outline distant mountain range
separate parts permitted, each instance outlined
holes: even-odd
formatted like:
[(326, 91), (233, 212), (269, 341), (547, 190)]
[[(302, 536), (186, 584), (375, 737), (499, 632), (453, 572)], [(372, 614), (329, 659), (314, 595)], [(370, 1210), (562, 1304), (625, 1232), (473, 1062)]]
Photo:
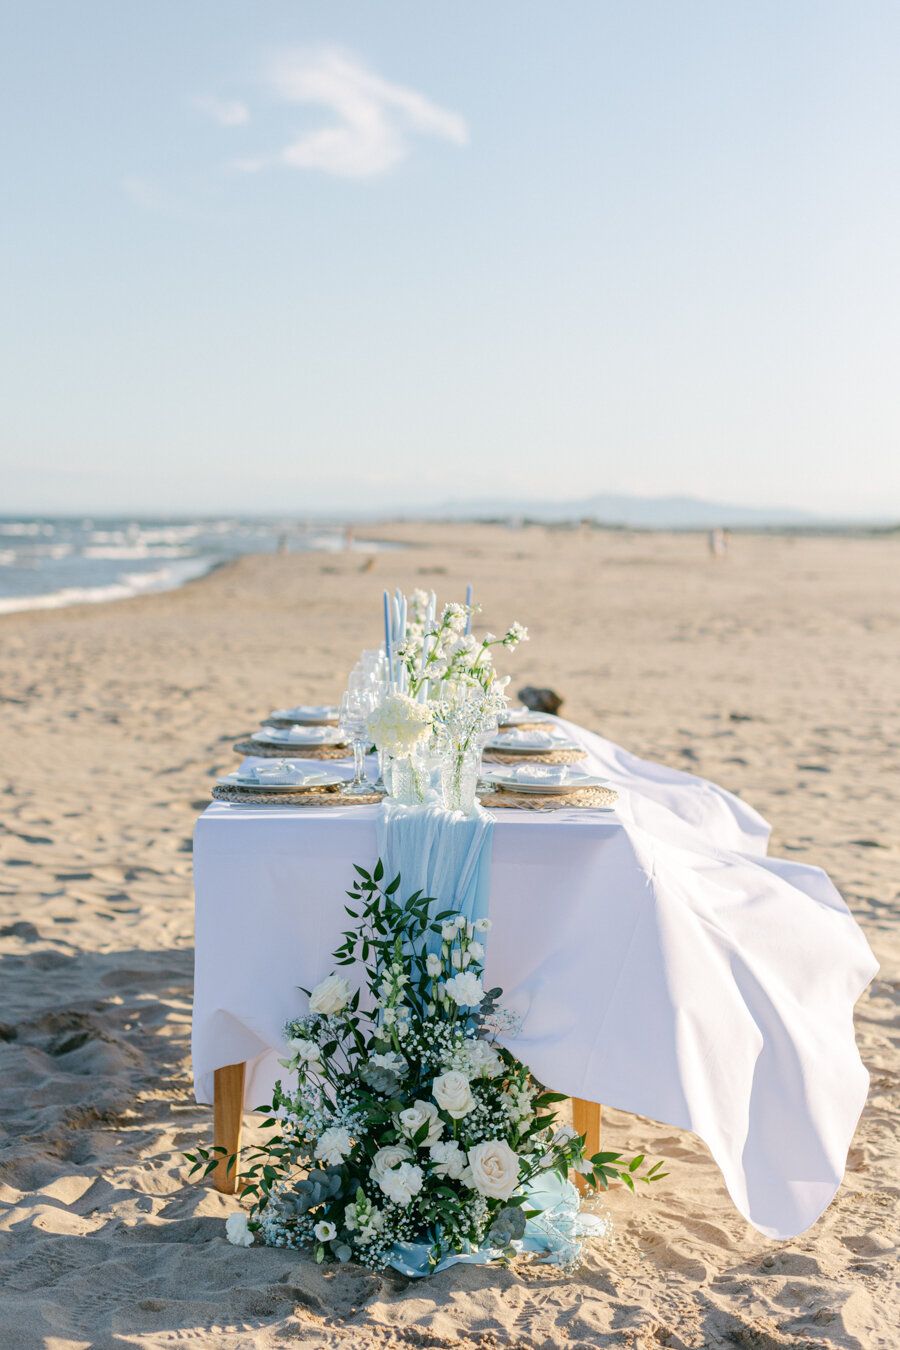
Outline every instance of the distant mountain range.
[(622, 494), (600, 494), (581, 499), (559, 501), (495, 498), (455, 501), (409, 512), (412, 517), (436, 519), (473, 520), (518, 518), (551, 522), (589, 519), (605, 525), (658, 529), (689, 529), (723, 527), (758, 527), (811, 526), (824, 523), (823, 519), (811, 513), (789, 508), (757, 508), (679, 496), (650, 497)]

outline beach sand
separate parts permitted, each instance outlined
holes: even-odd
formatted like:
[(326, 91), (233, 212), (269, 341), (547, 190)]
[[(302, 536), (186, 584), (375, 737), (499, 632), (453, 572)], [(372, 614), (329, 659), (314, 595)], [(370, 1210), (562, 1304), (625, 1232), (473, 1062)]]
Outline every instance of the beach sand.
[[(735, 537), (728, 558), (711, 561), (703, 537), (407, 524), (378, 532), (410, 545), (367, 564), (356, 554), (246, 558), (176, 592), (110, 604), (0, 617), (0, 1345), (6, 1350), (120, 1346), (499, 1347), (896, 1347), (900, 1314), (896, 1283), (899, 1107), (893, 1089), (898, 1008), (900, 539)], [(514, 685), (551, 685), (565, 698), (564, 714), (644, 755), (711, 778), (744, 796), (775, 825), (771, 852), (827, 868), (865, 930), (883, 968), (857, 1009), (857, 1036), (873, 1082), (841, 1191), (820, 1222), (793, 1242), (770, 1243), (739, 1218), (705, 1149), (693, 1136), (612, 1110), (604, 1114), (604, 1145), (665, 1157), (671, 1176), (653, 1191), (608, 1194), (615, 1236), (592, 1247), (575, 1275), (521, 1262), (513, 1270), (461, 1267), (420, 1284), (354, 1267), (323, 1269), (293, 1252), (228, 1246), (222, 1220), (236, 1202), (187, 1181), (180, 1151), (210, 1139), (211, 1109), (193, 1103), (189, 1056), (192, 962), (191, 832), (208, 798), (211, 775), (235, 766), (232, 742), (278, 704), (336, 698), (358, 649), (378, 643), (381, 588), (423, 586), (456, 598), (473, 579), (488, 628), (518, 617), (534, 636), (509, 663)]]

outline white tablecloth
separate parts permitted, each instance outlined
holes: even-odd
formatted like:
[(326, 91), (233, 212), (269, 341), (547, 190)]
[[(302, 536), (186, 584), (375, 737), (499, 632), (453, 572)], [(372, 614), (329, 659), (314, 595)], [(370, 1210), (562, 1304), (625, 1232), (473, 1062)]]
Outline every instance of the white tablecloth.
[[(877, 968), (867, 943), (827, 876), (818, 869), (766, 858), (767, 825), (749, 806), (712, 784), (641, 760), (570, 723), (561, 725), (590, 752), (589, 767), (613, 780), (622, 792), (616, 811), (495, 812), (488, 983), (505, 989), (504, 1004), (523, 1016), (521, 1032), (506, 1043), (542, 1081), (560, 1091), (693, 1130), (709, 1145), (739, 1211), (765, 1234), (783, 1239), (806, 1229), (831, 1202), (869, 1083), (853, 1038), (852, 1007)], [(216, 805), (201, 816), (195, 833), (196, 955), (193, 1055), (197, 1099), (211, 1102), (215, 1067), (247, 1060), (246, 1106), (264, 1103), (279, 1072), (283, 1023), (306, 1010), (299, 986), (311, 987), (331, 969), (330, 956), (347, 921), (342, 902), (355, 863), (375, 862), (377, 807), (277, 808)]]

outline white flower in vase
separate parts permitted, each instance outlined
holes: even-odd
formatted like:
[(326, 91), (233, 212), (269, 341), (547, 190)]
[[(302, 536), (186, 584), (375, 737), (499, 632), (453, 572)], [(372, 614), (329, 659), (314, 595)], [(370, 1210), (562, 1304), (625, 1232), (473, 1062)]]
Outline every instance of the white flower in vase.
[(420, 703), (403, 693), (393, 692), (388, 694), (375, 710), (370, 714), (367, 725), (368, 735), (380, 751), (386, 752), (396, 758), (407, 757), (418, 747), (427, 741), (431, 733), (433, 722), (432, 710), (426, 703)]

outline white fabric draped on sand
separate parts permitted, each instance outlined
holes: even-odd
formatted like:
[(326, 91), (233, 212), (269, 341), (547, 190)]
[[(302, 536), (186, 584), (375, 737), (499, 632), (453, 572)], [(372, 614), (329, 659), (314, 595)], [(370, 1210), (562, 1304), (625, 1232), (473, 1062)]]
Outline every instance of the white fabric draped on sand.
[[(792, 1237), (814, 1222), (836, 1192), (869, 1082), (853, 1038), (852, 1006), (878, 967), (861, 933), (827, 876), (817, 868), (765, 858), (766, 824), (751, 808), (712, 784), (641, 760), (568, 722), (562, 725), (589, 753), (588, 767), (609, 777), (622, 792), (615, 813), (566, 809), (546, 814), (495, 810), (488, 983), (505, 988), (504, 1003), (524, 1020), (508, 1045), (552, 1088), (695, 1131), (709, 1146), (739, 1212), (773, 1239)], [(327, 973), (346, 918), (341, 902), (355, 860), (369, 866), (376, 856), (378, 808), (245, 808), (216, 803), (202, 816), (195, 835), (197, 942), (193, 1054), (198, 1101), (211, 1101), (213, 1068), (243, 1059), (249, 1062), (247, 1105), (263, 1102), (278, 1072), (283, 1023), (304, 1010), (298, 985), (310, 987)], [(676, 1171), (670, 1185), (691, 1184)]]

